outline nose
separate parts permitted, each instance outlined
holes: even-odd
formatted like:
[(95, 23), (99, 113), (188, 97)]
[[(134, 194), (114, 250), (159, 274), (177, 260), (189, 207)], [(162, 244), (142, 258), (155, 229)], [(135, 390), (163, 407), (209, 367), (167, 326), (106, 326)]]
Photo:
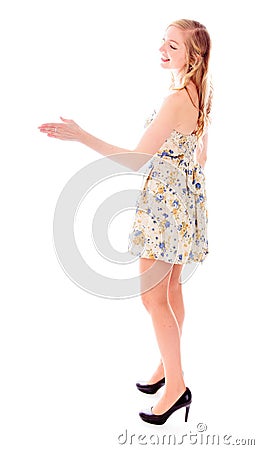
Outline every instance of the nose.
[(162, 41), (162, 45), (160, 46), (159, 51), (162, 52), (165, 45), (165, 43), (166, 42)]
[(159, 49), (160, 52), (162, 52), (164, 47), (164, 45), (163, 43)]

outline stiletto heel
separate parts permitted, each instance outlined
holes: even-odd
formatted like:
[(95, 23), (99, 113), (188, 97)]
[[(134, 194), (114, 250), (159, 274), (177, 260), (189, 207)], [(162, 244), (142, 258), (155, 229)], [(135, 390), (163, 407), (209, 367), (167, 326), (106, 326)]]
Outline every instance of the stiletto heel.
[(185, 418), (185, 422), (187, 422), (189, 413), (190, 405), (188, 406), (186, 406)]
[(187, 422), (190, 406), (190, 405), (192, 401), (192, 395), (190, 389), (187, 387), (185, 391), (181, 396), (165, 413), (157, 415), (152, 413), (152, 409), (151, 407), (151, 412), (140, 412), (139, 414), (142, 420), (149, 423), (153, 424), (160, 425), (164, 424), (171, 414), (177, 410), (183, 407), (186, 407), (185, 418), (185, 422)]

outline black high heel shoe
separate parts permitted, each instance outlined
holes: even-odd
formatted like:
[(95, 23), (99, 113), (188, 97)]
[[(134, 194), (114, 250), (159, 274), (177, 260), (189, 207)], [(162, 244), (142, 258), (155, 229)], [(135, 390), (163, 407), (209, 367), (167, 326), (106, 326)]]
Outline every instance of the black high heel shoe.
[(164, 424), (171, 414), (177, 410), (183, 407), (186, 407), (185, 418), (185, 422), (187, 422), (191, 401), (192, 403), (192, 396), (191, 392), (188, 387), (187, 387), (185, 391), (181, 396), (165, 413), (158, 415), (152, 413), (152, 408), (154, 407), (151, 407), (151, 413), (149, 412), (140, 412), (139, 415), (143, 421), (153, 424), (160, 425)]
[(136, 383), (137, 388), (142, 392), (149, 394), (153, 394), (157, 392), (165, 383), (165, 378), (163, 378), (157, 382), (153, 384), (146, 384)]

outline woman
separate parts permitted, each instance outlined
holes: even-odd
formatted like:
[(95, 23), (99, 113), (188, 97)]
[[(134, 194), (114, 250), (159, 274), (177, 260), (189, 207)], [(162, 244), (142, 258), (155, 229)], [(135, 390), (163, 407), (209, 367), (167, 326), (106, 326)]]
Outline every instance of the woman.
[[(184, 317), (184, 306), (180, 278), (183, 264), (193, 262), (203, 262), (208, 252), (207, 228), (208, 216), (206, 204), (205, 176), (203, 171), (207, 152), (207, 131), (211, 106), (212, 90), (208, 77), (208, 69), (211, 42), (206, 28), (197, 21), (183, 19), (173, 22), (167, 27), (160, 50), (162, 67), (171, 71), (172, 77), (172, 85), (157, 114), (153, 116), (134, 152), (145, 153), (152, 155), (149, 172), (138, 202), (131, 238), (130, 252), (140, 257), (140, 275), (148, 270), (155, 261), (157, 271), (164, 268), (168, 271), (163, 280), (147, 291), (141, 293), (142, 300), (151, 317), (161, 355), (161, 360), (157, 369), (146, 384), (137, 383), (138, 389), (146, 393), (152, 394), (165, 384), (164, 394), (150, 411), (140, 411), (140, 416), (144, 421), (155, 424), (163, 424), (173, 412), (182, 407), (186, 407), (185, 420), (186, 422), (192, 398), (191, 391), (185, 386), (181, 364), (180, 341)], [(65, 140), (77, 140), (107, 157), (130, 150), (111, 145), (82, 130), (73, 120), (68, 120), (61, 117), (62, 123), (45, 123), (38, 128), (49, 136)]]

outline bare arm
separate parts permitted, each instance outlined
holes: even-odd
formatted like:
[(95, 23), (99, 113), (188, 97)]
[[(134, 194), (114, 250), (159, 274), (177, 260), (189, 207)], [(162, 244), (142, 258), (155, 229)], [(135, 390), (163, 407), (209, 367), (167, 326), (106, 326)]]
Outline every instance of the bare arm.
[[(141, 153), (153, 155), (158, 150), (173, 131), (173, 129), (178, 127), (179, 121), (178, 117), (181, 104), (181, 97), (178, 92), (169, 95), (163, 102), (159, 111), (149, 126), (145, 131), (136, 147), (132, 150), (127, 149), (112, 145), (92, 135), (81, 128), (72, 120), (65, 119), (61, 118), (64, 123), (50, 123), (44, 124), (39, 127), (40, 131), (47, 133), (48, 136), (58, 138), (64, 140), (73, 140), (82, 143), (101, 154), (117, 160), (112, 156), (123, 153)], [(129, 159), (125, 158), (125, 165), (133, 170), (137, 170), (144, 164), (140, 164), (140, 158), (134, 158), (129, 155)]]

